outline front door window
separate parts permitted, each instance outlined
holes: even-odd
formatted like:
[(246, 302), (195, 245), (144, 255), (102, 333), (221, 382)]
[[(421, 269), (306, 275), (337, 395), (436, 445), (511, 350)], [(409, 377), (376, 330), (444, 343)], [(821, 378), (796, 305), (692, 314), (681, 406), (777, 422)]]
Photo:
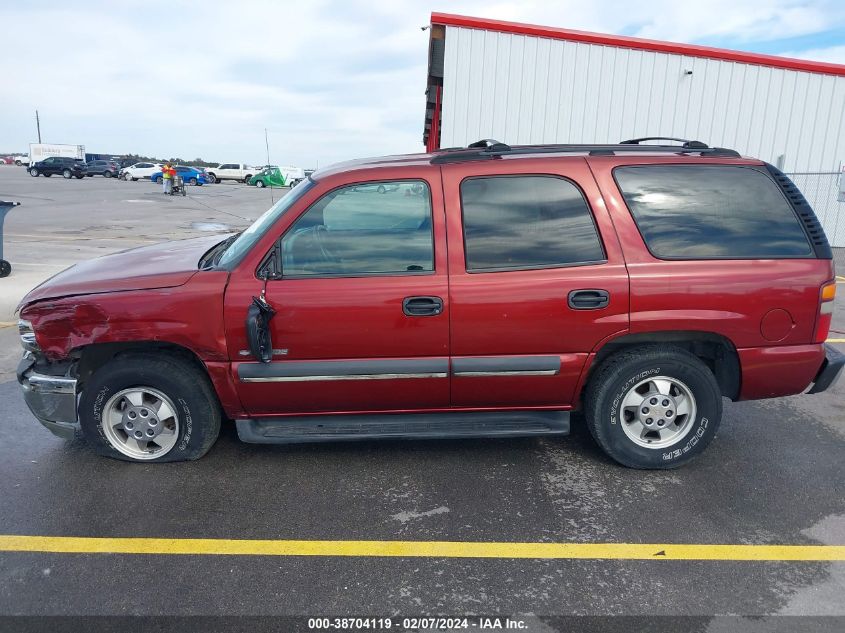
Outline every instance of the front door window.
[(365, 183), (340, 188), (321, 198), (289, 229), (282, 241), (282, 273), (284, 277), (357, 276), (424, 274), (434, 272), (430, 193), (427, 184), (416, 180)]

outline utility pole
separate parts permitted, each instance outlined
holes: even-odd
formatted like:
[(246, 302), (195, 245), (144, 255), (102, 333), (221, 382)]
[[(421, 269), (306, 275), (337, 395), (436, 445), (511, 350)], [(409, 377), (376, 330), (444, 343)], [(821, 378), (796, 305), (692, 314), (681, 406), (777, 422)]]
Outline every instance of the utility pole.
[(36, 109), (35, 113), (36, 117), (37, 132), (38, 138), (38, 143), (41, 144), (41, 135), (40, 124), (39, 113), (37, 109)]

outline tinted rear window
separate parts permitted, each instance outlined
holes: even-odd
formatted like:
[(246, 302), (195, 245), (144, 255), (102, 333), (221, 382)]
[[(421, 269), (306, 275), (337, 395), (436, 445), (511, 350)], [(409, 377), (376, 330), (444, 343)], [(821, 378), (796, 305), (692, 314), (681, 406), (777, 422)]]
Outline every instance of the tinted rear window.
[(801, 224), (779, 188), (769, 177), (753, 168), (725, 166), (687, 165), (657, 165), (616, 168), (614, 175), (626, 202), (650, 251), (660, 259), (748, 259), (813, 257), (812, 250)]
[(461, 194), (464, 230), (466, 267), (468, 271), (512, 270), (556, 267), (598, 262), (605, 258), (591, 212), (580, 190), (571, 182), (559, 176), (502, 176), (470, 178), (461, 182)]

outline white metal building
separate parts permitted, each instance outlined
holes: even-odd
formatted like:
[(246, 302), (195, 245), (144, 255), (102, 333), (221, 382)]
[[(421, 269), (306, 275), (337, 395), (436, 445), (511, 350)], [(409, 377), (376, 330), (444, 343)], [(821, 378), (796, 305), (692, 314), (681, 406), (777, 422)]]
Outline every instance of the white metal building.
[(845, 154), (845, 66), (698, 46), (433, 13), (429, 57), (429, 71), (424, 141), (428, 149), (461, 146), (488, 137), (510, 144), (565, 143), (614, 143), (633, 138), (651, 136), (677, 137), (728, 148), (771, 162), (790, 175), (814, 207), (833, 246), (845, 247), (845, 203), (837, 200)]

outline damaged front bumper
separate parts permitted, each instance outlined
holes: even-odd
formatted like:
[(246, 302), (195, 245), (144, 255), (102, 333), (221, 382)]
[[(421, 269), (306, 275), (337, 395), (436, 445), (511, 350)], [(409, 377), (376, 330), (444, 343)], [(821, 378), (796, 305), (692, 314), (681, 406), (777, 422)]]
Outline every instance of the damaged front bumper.
[(17, 368), (17, 378), (23, 392), (26, 404), (38, 421), (54, 434), (63, 438), (73, 438), (78, 430), (77, 405), (77, 380), (71, 377), (50, 375), (39, 373), (35, 370), (35, 357), (30, 353), (26, 353)]

